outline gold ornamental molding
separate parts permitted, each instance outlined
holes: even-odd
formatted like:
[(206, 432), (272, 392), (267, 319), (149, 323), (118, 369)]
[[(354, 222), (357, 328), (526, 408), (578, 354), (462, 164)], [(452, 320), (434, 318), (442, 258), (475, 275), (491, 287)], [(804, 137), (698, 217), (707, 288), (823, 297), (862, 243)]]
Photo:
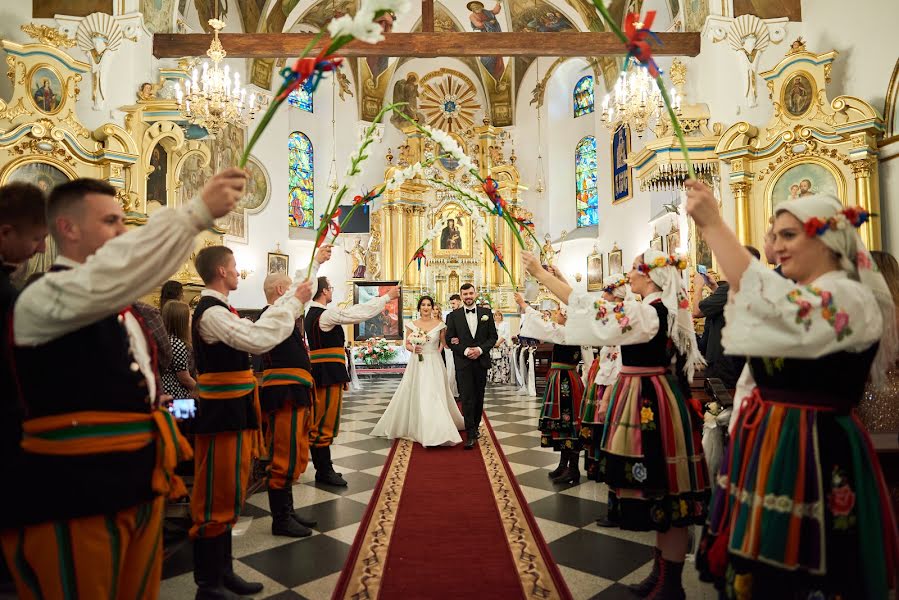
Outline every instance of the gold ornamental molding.
[[(736, 230), (743, 243), (761, 247), (769, 220), (777, 204), (807, 194), (824, 193), (836, 196), (846, 205), (859, 205), (873, 213), (880, 213), (877, 158), (878, 144), (885, 131), (883, 119), (875, 108), (857, 97), (845, 95), (830, 99), (826, 90), (838, 51), (817, 53), (807, 50), (804, 40), (798, 39), (792, 43), (784, 58), (771, 69), (760, 74), (766, 85), (774, 115), (763, 128), (744, 122), (735, 123), (722, 134), (715, 150), (720, 158), (730, 166), (729, 183), (736, 202)], [(863, 226), (860, 232), (865, 243), (871, 250), (881, 247), (881, 220), (876, 217)]]
[(73, 48), (77, 43), (75, 39), (68, 36), (57, 28), (52, 27), (45, 25), (39, 25), (31, 23), (20, 26), (20, 29), (30, 37), (38, 41), (39, 43), (48, 45), (57, 48)]

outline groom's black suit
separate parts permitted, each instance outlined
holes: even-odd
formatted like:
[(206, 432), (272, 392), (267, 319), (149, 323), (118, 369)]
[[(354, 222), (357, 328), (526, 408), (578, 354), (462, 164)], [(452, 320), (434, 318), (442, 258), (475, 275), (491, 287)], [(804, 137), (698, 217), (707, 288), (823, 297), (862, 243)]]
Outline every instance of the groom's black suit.
[[(471, 310), (464, 306), (450, 313), (447, 317), (447, 325), (446, 340), (454, 355), (455, 368), (457, 384), (460, 394), (466, 430), (470, 439), (474, 437), (480, 423), (483, 410), (487, 373), (491, 364), (490, 351), (499, 339), (490, 309), (475, 308), (476, 329), (473, 337), (466, 317), (466, 310)], [(465, 356), (465, 350), (471, 347), (479, 347), (482, 354), (476, 359), (472, 360)], [(458, 338), (458, 344), (452, 344), (453, 338)]]

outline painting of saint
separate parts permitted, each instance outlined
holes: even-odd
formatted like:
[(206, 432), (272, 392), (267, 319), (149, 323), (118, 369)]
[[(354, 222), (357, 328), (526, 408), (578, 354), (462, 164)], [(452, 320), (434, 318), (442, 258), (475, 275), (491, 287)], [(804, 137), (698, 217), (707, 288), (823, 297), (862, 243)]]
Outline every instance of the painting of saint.
[(517, 14), (513, 13), (513, 26), (516, 31), (537, 32), (550, 32), (573, 31), (577, 29), (564, 14), (545, 2), (539, 2), (538, 4), (521, 11)]
[(440, 248), (446, 250), (461, 250), (462, 246), (461, 235), (461, 231), (456, 226), (454, 219), (448, 219), (446, 226), (442, 229), (440, 244)]
[[(495, 33), (502, 32), (500, 24), (496, 16), (501, 12), (501, 5), (498, 1), (490, 11), (486, 10), (484, 4), (477, 0), (473, 0), (466, 5), (470, 13), (469, 17), (472, 28), (475, 31)], [(480, 61), (485, 68), (497, 82), (501, 79), (505, 69), (504, 65), (504, 61), (502, 57), (490, 56), (492, 57), (480, 57)]]
[(57, 75), (49, 69), (43, 67), (36, 70), (32, 77), (33, 90), (32, 95), (36, 106), (41, 110), (48, 113), (53, 113), (58, 109), (62, 101), (62, 85)]
[(809, 79), (804, 75), (797, 75), (784, 87), (784, 105), (789, 114), (797, 117), (803, 115), (810, 107), (813, 95), (812, 85)]
[(167, 205), (167, 183), (168, 157), (166, 150), (160, 144), (156, 144), (153, 149), (150, 162), (151, 171), (147, 180), (147, 201), (155, 201), (163, 206)]
[(595, 252), (587, 257), (587, 287), (588, 291), (594, 291), (601, 289), (604, 276), (603, 271), (603, 259), (602, 254)]
[(799, 163), (785, 172), (777, 179), (772, 191), (771, 200), (772, 208), (781, 202), (816, 194), (829, 194), (841, 199), (838, 185), (832, 173), (824, 167), (816, 163)]
[[(363, 341), (373, 337), (382, 337), (388, 340), (401, 340), (403, 336), (402, 313), (402, 295), (400, 297), (389, 301), (382, 311), (373, 317), (354, 326), (354, 340)], [(398, 281), (356, 281), (354, 285), (354, 304), (364, 303), (387, 292), (390, 288), (398, 284)]]

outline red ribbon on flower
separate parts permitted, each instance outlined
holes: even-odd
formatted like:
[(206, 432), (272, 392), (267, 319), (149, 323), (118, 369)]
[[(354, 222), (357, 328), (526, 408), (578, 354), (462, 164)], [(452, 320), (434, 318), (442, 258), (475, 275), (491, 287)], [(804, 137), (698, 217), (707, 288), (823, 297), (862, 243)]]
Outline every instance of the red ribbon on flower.
[(655, 34), (650, 31), (656, 11), (647, 11), (645, 18), (641, 20), (639, 13), (628, 13), (625, 18), (624, 31), (627, 38), (628, 57), (632, 57), (640, 64), (646, 68), (653, 77), (658, 77), (660, 73), (657, 65), (652, 57), (652, 49), (647, 38), (651, 36), (655, 38)]
[(490, 248), (494, 256), (494, 261), (499, 263), (502, 268), (505, 268), (503, 257), (501, 252), (496, 246), (496, 245), (491, 243)]
[(424, 260), (427, 267), (428, 263), (428, 260), (424, 252), (423, 247), (420, 247), (412, 258), (412, 260), (416, 260), (417, 264), (417, 267), (420, 272), (421, 269), (421, 261)]
[(515, 219), (520, 231), (525, 231), (523, 230), (528, 229), (534, 225), (532, 221), (529, 219), (520, 218), (522, 219)]
[(329, 231), (336, 237), (340, 234), (341, 230), (339, 219), (341, 212), (340, 206), (335, 211), (328, 226)]
[(506, 202), (498, 192), (498, 185), (496, 181), (490, 177), (487, 177), (482, 185), (485, 192), (494, 205), (498, 216), (503, 216), (503, 211), (508, 206)]
[(336, 70), (342, 63), (342, 58), (327, 54), (324, 48), (316, 58), (309, 57), (299, 58), (291, 69), (284, 68), (281, 74), (290, 81), (275, 99), (276, 103), (282, 101), (293, 91), (313, 77), (310, 91), (315, 91), (322, 73)]

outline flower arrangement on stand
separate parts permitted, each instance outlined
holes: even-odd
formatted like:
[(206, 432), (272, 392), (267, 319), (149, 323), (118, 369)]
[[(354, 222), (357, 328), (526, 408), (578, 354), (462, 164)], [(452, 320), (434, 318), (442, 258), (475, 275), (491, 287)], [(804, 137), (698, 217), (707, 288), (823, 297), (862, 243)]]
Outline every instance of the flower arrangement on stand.
[(355, 357), (362, 360), (366, 365), (373, 366), (377, 366), (388, 362), (396, 356), (396, 350), (384, 338), (376, 337), (368, 340), (361, 346), (356, 349), (355, 353)]

